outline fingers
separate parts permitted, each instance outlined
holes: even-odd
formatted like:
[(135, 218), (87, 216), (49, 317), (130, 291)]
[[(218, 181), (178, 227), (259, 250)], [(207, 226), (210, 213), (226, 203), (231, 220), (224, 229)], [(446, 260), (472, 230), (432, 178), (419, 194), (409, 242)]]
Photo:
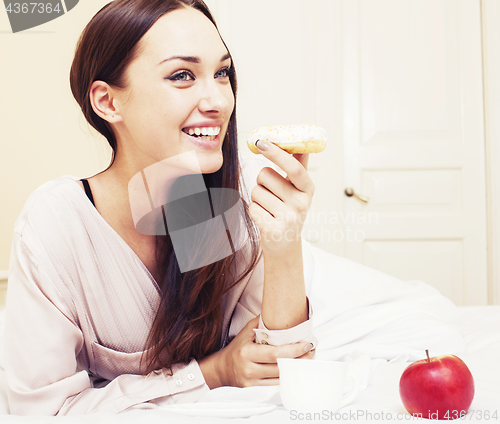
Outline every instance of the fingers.
[(310, 351), (299, 357), (296, 359), (313, 359), (314, 355), (314, 350), (313, 350), (311, 351)]
[(252, 345), (248, 346), (247, 357), (251, 362), (263, 364), (276, 364), (278, 358), (297, 358), (303, 356), (306, 352), (304, 351), (310, 347), (310, 343), (302, 343), (289, 344), (280, 346), (262, 345), (255, 343)]
[(257, 202), (253, 201), (254, 202), (249, 205), (248, 210), (249, 214), (254, 221), (258, 224), (259, 223), (271, 223), (274, 218), (275, 217)]
[(256, 366), (255, 371), (255, 375), (258, 375), (260, 379), (274, 378), (278, 378), (279, 376), (279, 372), (278, 365), (276, 364), (255, 364)]
[(255, 338), (255, 333), (253, 329), (258, 328), (260, 315), (259, 315), (249, 321), (245, 326), (236, 336), (230, 344), (234, 347), (235, 345), (242, 346), (248, 344), (252, 345)]
[[(276, 362), (275, 364), (256, 364), (257, 367), (255, 371), (257, 375), (259, 375), (261, 379), (279, 378), (279, 368)], [(295, 359), (312, 359), (315, 351), (309, 351), (298, 357)]]
[(256, 186), (262, 186), (266, 188), (278, 198), (283, 201), (286, 199), (291, 197), (296, 192), (296, 188), (291, 184), (292, 183), (281, 176), (281, 175), (272, 168), (268, 167), (264, 167), (259, 173), (256, 180), (258, 185)]
[[(293, 349), (283, 349), (283, 347), (288, 347), (293, 345), (278, 346), (262, 345), (255, 345), (254, 354), (261, 355), (261, 359), (255, 359), (249, 363), (244, 372), (243, 386), (266, 385), (274, 385), (279, 384), (279, 369), (276, 358), (274, 362), (268, 363), (262, 362), (272, 360), (269, 355), (271, 352), (271, 358), (278, 357), (285, 357), (305, 359), (312, 359), (315, 352), (311, 351), (304, 353), (304, 345), (308, 346), (308, 343), (296, 343)], [(293, 356), (298, 354), (300, 356)]]
[(296, 343), (287, 345), (277, 346), (271, 346), (276, 348), (277, 352), (275, 354), (276, 358), (298, 358), (302, 356), (306, 353), (310, 352), (311, 343), (307, 342), (306, 343), (300, 342), (302, 343)]
[[(286, 180), (277, 172), (273, 168), (265, 167), (259, 173), (257, 177), (257, 184), (253, 189), (251, 193), (251, 200), (256, 203), (275, 218), (288, 219), (295, 216), (298, 211), (300, 220), (306, 220), (302, 214), (307, 214), (314, 189), (314, 184), (312, 183), (312, 193), (304, 193), (296, 189), (291, 182)], [(265, 214), (260, 218), (266, 218)]]
[(251, 200), (258, 204), (276, 218), (277, 213), (282, 207), (282, 200), (280, 199), (266, 188), (258, 184), (251, 192)]
[(279, 385), (279, 369), (277, 363), (277, 358), (292, 358), (311, 359), (314, 353), (310, 351), (311, 343), (303, 342), (279, 346), (265, 345), (254, 343), (255, 335), (254, 329), (258, 328), (260, 315), (250, 320), (231, 343), (222, 350), (227, 352), (224, 366), (232, 369), (230, 376), (225, 384), (241, 387), (257, 386), (258, 385), (264, 386)]
[(308, 165), (309, 153), (304, 153), (302, 154), (293, 154), (293, 158), (294, 157), (303, 165), (306, 170), (308, 169)]
[[(307, 161), (309, 156), (301, 156), (300, 161), (294, 156), (281, 149), (273, 143), (265, 143), (270, 147), (266, 150), (258, 149), (263, 155), (281, 168), (287, 175), (287, 177), (294, 186), (300, 191), (307, 192), (312, 190), (312, 182), (308, 175), (305, 167), (303, 166), (302, 161)], [(259, 141), (255, 144), (259, 149)]]
[(245, 325), (244, 329), (250, 329), (253, 333), (253, 329), (258, 327), (260, 316), (261, 315), (258, 315), (252, 319)]
[(253, 341), (255, 338), (255, 333), (253, 330), (259, 326), (259, 321), (260, 315), (258, 315), (247, 323), (241, 332), (248, 341)]

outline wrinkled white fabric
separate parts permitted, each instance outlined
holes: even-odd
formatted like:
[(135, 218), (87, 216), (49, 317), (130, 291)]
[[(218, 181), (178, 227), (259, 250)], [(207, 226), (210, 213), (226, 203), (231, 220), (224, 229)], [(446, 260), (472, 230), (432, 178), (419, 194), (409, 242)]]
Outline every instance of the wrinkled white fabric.
[(373, 358), (382, 358), (390, 360), (402, 354), (407, 355), (407, 360), (421, 359), (427, 348), (434, 356), (442, 354), (459, 354), (465, 352), (465, 343), (456, 322), (460, 310), (451, 301), (443, 296), (435, 289), (420, 281), (411, 281), (405, 282), (393, 277), (344, 258), (332, 255), (304, 241), (304, 257), (306, 281), (314, 282), (305, 288), (314, 309), (314, 332), (318, 340), (317, 359), (326, 359), (337, 360), (354, 350), (363, 351)]

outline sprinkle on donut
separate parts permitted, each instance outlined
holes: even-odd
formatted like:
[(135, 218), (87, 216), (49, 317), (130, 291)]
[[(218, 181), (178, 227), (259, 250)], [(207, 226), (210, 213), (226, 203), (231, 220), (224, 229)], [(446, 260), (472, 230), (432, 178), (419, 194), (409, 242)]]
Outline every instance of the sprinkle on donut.
[(322, 128), (316, 125), (307, 124), (307, 125), (273, 126), (260, 127), (253, 130), (249, 135), (247, 142), (248, 147), (253, 153), (260, 154), (260, 152), (254, 144), (259, 139), (271, 142), (289, 153), (318, 153), (322, 151), (326, 148), (326, 131)]

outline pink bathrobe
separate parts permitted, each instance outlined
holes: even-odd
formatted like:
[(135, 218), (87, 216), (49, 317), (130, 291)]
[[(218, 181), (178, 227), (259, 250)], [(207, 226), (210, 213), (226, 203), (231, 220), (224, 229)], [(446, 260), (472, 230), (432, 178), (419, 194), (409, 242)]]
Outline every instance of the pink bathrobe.
[[(14, 414), (66, 415), (101, 411), (118, 412), (131, 408), (154, 408), (164, 404), (196, 401), (209, 389), (195, 359), (188, 365), (176, 365), (172, 377), (161, 371), (143, 377), (139, 370), (139, 361), (160, 300), (160, 289), (149, 271), (131, 248), (100, 215), (77, 182), (77, 177), (66, 175), (43, 184), (29, 197), (15, 225), (10, 263), (5, 332), (5, 362), (10, 410)], [(264, 272), (262, 258), (251, 274), (223, 298), (224, 316), (223, 336), (235, 337), (248, 321), (260, 313)], [(294, 328), (278, 331), (267, 330), (261, 320), (255, 336), (258, 343), (265, 338), (268, 343), (276, 345), (302, 341), (315, 342), (310, 309), (310, 319)]]

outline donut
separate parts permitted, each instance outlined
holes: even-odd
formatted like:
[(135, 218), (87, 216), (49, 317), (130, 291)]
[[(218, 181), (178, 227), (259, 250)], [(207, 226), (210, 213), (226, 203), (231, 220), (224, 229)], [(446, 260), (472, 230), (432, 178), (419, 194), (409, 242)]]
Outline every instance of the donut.
[(269, 126), (256, 128), (250, 133), (247, 141), (247, 145), (252, 152), (257, 154), (261, 153), (255, 145), (257, 140), (269, 141), (289, 153), (295, 154), (298, 153), (318, 153), (324, 150), (326, 146), (326, 131), (322, 128), (316, 125), (291, 125), (289, 126)]

